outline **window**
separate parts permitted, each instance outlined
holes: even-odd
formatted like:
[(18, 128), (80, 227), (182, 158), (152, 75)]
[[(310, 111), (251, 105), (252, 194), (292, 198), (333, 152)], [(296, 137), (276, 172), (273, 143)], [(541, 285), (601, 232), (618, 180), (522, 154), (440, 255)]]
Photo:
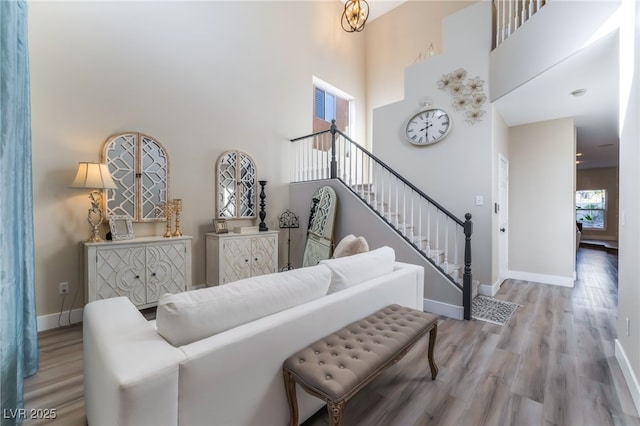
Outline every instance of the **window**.
[(347, 135), (351, 136), (350, 132), (353, 126), (352, 119), (354, 115), (354, 106), (353, 97), (345, 92), (314, 76), (313, 79), (313, 122), (312, 129), (313, 133), (324, 131), (329, 129), (331, 125), (331, 121), (335, 119), (337, 128)]
[(582, 223), (584, 229), (605, 229), (606, 201), (606, 190), (602, 189), (596, 190), (584, 190), (576, 191), (576, 221)]
[(315, 104), (314, 113), (315, 117), (326, 122), (330, 122), (336, 118), (336, 96), (321, 89), (315, 86), (315, 93), (314, 100)]

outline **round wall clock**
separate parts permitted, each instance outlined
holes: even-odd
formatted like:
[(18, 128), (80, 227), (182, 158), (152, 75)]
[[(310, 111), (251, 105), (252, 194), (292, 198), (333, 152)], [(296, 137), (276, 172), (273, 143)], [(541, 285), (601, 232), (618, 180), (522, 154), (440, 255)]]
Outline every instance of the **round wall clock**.
[(405, 129), (405, 136), (410, 143), (417, 145), (426, 145), (433, 144), (442, 140), (448, 133), (451, 127), (451, 121), (449, 116), (443, 109), (427, 109), (413, 115), (407, 122)]

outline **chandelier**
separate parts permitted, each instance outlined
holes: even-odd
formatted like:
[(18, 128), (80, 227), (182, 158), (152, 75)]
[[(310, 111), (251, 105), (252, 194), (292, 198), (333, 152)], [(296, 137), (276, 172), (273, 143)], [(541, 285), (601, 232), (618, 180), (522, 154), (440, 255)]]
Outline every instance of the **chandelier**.
[(369, 14), (369, 6), (366, 0), (346, 0), (345, 6), (341, 21), (342, 27), (346, 32), (359, 32), (363, 30)]

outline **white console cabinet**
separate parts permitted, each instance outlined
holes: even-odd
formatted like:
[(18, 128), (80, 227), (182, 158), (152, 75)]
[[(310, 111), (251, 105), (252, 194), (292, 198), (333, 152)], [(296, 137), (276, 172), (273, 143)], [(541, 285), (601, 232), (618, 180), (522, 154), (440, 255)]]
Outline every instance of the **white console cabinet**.
[(276, 272), (278, 267), (278, 231), (265, 231), (252, 234), (239, 234), (230, 232), (224, 234), (206, 233), (206, 276), (207, 286), (212, 286), (229, 283), (241, 279)]
[(128, 297), (139, 309), (155, 306), (163, 293), (177, 293), (191, 289), (191, 264), (192, 238), (187, 236), (169, 238), (157, 237), (144, 237), (131, 240), (96, 243), (84, 243), (85, 302), (120, 296)]

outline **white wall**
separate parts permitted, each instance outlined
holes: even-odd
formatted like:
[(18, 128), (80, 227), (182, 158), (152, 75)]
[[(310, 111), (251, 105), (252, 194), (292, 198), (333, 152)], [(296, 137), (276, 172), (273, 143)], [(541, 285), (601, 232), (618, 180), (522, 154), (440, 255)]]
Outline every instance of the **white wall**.
[[(638, 382), (640, 375), (640, 310), (637, 305), (640, 300), (640, 261), (640, 220), (640, 184), (640, 146), (638, 142), (640, 138), (640, 66), (640, 4), (636, 1), (628, 1), (623, 5), (626, 9), (620, 32), (621, 47), (620, 56), (621, 63), (620, 94), (621, 105), (620, 110), (621, 121), (619, 177), (620, 175), (619, 235), (618, 310), (616, 356), (622, 368), (637, 409), (640, 410), (640, 386)], [(627, 334), (627, 318), (631, 327)]]
[[(491, 101), (495, 100), (552, 67), (593, 41), (593, 29), (606, 25), (607, 21), (618, 8), (621, 0), (601, 0), (583, 1), (577, 6), (574, 0), (556, 0), (547, 2), (532, 18), (519, 28), (496, 49), (491, 52), (490, 64), (491, 70), (490, 83), (492, 88)], [(567, 30), (567, 22), (576, 23)], [(534, 26), (529, 23), (537, 22)], [(535, 52), (534, 56), (529, 52)]]
[(509, 162), (509, 277), (566, 286), (573, 286), (576, 253), (575, 248), (575, 128), (572, 119), (567, 118), (519, 126), (510, 128)]
[[(470, 78), (478, 76), (485, 81), (485, 93), (488, 93), (488, 56), (491, 46), (491, 3), (479, 2), (445, 18), (443, 25), (443, 35), (444, 51), (428, 60), (411, 65), (406, 69), (405, 76), (404, 100), (375, 109), (373, 116), (373, 153), (462, 220), (467, 212), (473, 214), (474, 232), (472, 238), (472, 277), (484, 284), (490, 282), (491, 274), (492, 166), (492, 110), (489, 104), (485, 104), (486, 114), (481, 122), (474, 124), (466, 123), (463, 111), (455, 111), (452, 105), (453, 99), (449, 93), (438, 89), (437, 81), (443, 76), (459, 68), (466, 69)], [(403, 135), (405, 123), (411, 115), (423, 108), (419, 101), (428, 95), (433, 101), (433, 107), (444, 108), (452, 120), (452, 128), (444, 141), (428, 146), (415, 146), (406, 141)], [(484, 198), (484, 206), (475, 206), (475, 198), (478, 194)]]
[[(73, 295), (80, 285), (79, 242), (90, 235), (85, 213), (89, 207), (88, 192), (68, 189), (79, 161), (99, 161), (103, 141), (118, 131), (139, 131), (155, 137), (168, 149), (171, 162), (171, 197), (183, 199), (184, 209), (181, 219), (183, 233), (193, 236), (193, 284), (204, 284), (204, 233), (213, 230), (215, 162), (220, 153), (231, 148), (247, 151), (257, 163), (258, 178), (267, 180), (267, 226), (277, 230), (277, 216), (287, 208), (292, 144), (288, 140), (311, 132), (313, 74), (355, 96), (357, 115), (356, 139), (365, 139), (365, 89), (364, 34), (346, 34), (338, 23), (342, 7), (339, 2), (246, 2), (224, 1), (200, 2), (29, 2), (29, 25), (32, 108), (34, 201), (37, 315), (58, 313), (62, 300), (58, 293), (58, 282), (68, 281)], [(134, 224), (136, 235), (162, 235), (164, 223), (154, 225)], [(286, 237), (281, 233), (280, 264), (285, 263)], [(80, 288), (73, 308), (83, 307), (83, 292)], [(63, 308), (69, 309), (71, 301), (68, 297)]]
[(366, 73), (369, 139), (366, 144), (370, 147), (373, 109), (403, 99), (405, 82), (404, 76), (405, 68), (415, 63), (419, 55), (426, 56), (430, 44), (433, 44), (434, 52), (437, 55), (443, 52), (442, 19), (470, 5), (476, 1), (409, 0), (366, 26)]

